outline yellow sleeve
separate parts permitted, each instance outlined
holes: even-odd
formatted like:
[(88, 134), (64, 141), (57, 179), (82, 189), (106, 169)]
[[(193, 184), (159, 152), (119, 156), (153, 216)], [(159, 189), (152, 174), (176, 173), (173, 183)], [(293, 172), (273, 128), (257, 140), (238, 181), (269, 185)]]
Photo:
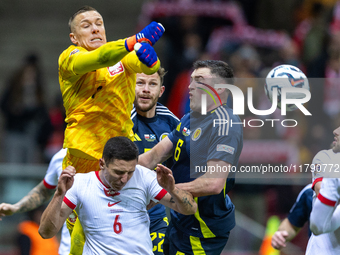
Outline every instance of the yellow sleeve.
[(158, 70), (160, 66), (160, 60), (158, 59), (157, 63), (152, 67), (150, 68), (145, 65), (139, 60), (137, 55), (136, 55), (135, 51), (133, 51), (131, 52), (123, 58), (122, 62), (125, 67), (132, 73), (144, 73), (148, 75), (150, 75), (158, 71)]
[(73, 72), (76, 74), (84, 74), (94, 70), (115, 65), (117, 63), (123, 59), (129, 52), (126, 49), (124, 43), (125, 43), (125, 39), (120, 40), (109, 42), (101, 46), (97, 49), (92, 51), (81, 51), (77, 54), (74, 55), (73, 66)]

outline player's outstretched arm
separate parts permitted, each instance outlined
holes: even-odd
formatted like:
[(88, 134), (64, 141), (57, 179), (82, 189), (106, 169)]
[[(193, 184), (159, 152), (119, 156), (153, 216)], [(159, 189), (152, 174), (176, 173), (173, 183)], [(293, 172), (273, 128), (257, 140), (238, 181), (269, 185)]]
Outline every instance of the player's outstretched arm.
[(187, 215), (195, 214), (197, 210), (197, 204), (190, 193), (175, 187), (175, 182), (171, 170), (163, 165), (158, 164), (156, 169), (157, 173), (157, 180), (160, 186), (164, 188), (168, 192), (160, 201), (160, 203), (182, 214)]
[(285, 247), (286, 247), (286, 243), (294, 238), (300, 230), (301, 228), (296, 227), (289, 222), (288, 218), (285, 218), (281, 223), (277, 231), (273, 235), (271, 243), (272, 247), (279, 250)]
[(214, 195), (221, 193), (225, 185), (229, 172), (227, 171), (221, 171), (215, 170), (218, 169), (230, 169), (231, 165), (225, 161), (219, 160), (209, 160), (207, 163), (208, 169), (215, 169), (214, 173), (211, 171), (205, 173), (205, 174), (191, 182), (183, 183), (176, 184), (177, 187), (186, 191), (190, 192), (195, 197)]
[[(153, 45), (157, 42), (164, 32), (163, 26), (155, 22), (153, 22), (146, 27), (139, 33), (133, 36), (126, 39), (114, 41), (109, 42), (96, 49), (92, 51), (80, 51), (74, 54), (72, 63), (73, 65), (73, 72), (77, 74), (83, 74), (102, 68), (112, 66), (122, 60), (129, 52), (133, 51), (136, 43), (141, 42), (147, 42)], [(159, 67), (159, 61), (156, 61), (153, 67), (148, 67), (152, 69), (157, 69), (151, 73), (153, 73), (157, 71)], [(147, 67), (143, 69), (147, 71)], [(157, 60), (157, 54), (155, 59)]]
[(52, 195), (54, 190), (46, 188), (42, 180), (38, 185), (31, 190), (28, 194), (15, 204), (1, 203), (0, 206), (0, 219), (5, 216), (9, 216), (15, 213), (21, 213), (25, 212), (30, 211), (38, 207), (49, 200)]
[(71, 166), (67, 166), (62, 172), (59, 178), (58, 183), (57, 189), (51, 201), (45, 210), (41, 218), (39, 229), (39, 233), (44, 239), (51, 238), (56, 235), (61, 228), (66, 219), (71, 213), (72, 209), (67, 206), (63, 201), (64, 198), (67, 191), (72, 187), (74, 179), (76, 172), (75, 168)]
[(142, 154), (138, 157), (138, 164), (139, 164), (150, 169), (155, 169), (158, 163), (164, 162), (172, 156), (172, 151), (173, 145), (169, 138), (167, 137), (163, 139), (160, 142), (150, 150)]

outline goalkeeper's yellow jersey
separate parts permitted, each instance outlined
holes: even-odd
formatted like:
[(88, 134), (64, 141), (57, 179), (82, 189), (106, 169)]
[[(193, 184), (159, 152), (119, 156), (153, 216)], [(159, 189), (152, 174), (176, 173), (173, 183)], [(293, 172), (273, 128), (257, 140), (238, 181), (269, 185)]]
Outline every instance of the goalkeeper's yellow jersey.
[[(105, 144), (109, 138), (117, 136), (123, 136), (133, 139), (133, 135), (132, 131), (133, 123), (130, 118), (132, 108), (135, 95), (136, 73), (146, 72), (153, 73), (157, 71), (159, 67), (148, 68), (140, 62), (135, 52), (128, 53), (125, 49), (123, 39), (115, 42), (110, 42), (110, 54), (114, 54), (119, 62), (109, 67), (100, 68), (80, 75), (75, 73), (75, 61), (78, 57), (77, 71), (81, 66), (78, 56), (89, 53), (86, 49), (78, 46), (71, 46), (62, 53), (59, 58), (59, 79), (64, 105), (66, 112), (66, 119), (67, 127), (65, 131), (64, 148), (76, 149), (98, 159), (102, 156), (103, 149)], [(97, 53), (102, 54), (103, 50)]]

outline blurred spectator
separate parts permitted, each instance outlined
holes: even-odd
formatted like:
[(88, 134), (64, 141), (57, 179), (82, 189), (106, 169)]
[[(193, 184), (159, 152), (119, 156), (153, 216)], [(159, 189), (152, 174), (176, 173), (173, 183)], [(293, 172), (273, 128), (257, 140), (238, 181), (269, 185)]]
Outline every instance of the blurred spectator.
[(327, 13), (325, 7), (320, 3), (315, 3), (312, 7), (311, 17), (307, 18), (309, 19), (310, 27), (303, 41), (302, 56), (303, 62), (307, 65), (319, 57), (323, 53), (324, 47), (327, 42), (328, 27), (327, 24), (328, 20), (327, 19)]
[(303, 69), (301, 65), (299, 48), (298, 47), (297, 43), (293, 40), (290, 39), (279, 51), (279, 54), (281, 58), (282, 62), (282, 64), (287, 64), (295, 66), (301, 69)]
[(1, 109), (4, 115), (5, 121), (5, 134), (4, 145), (5, 161), (12, 163), (36, 163), (41, 162), (41, 152), (49, 137), (51, 130), (51, 126), (47, 110), (44, 103), (42, 76), (39, 64), (38, 56), (33, 54), (26, 57), (24, 63), (10, 78), (0, 102)]
[(330, 47), (329, 52), (329, 57), (328, 61), (326, 65), (325, 76), (326, 80), (324, 86), (324, 101), (323, 108), (326, 114), (327, 114), (332, 118), (336, 116), (340, 113), (340, 88), (339, 84), (340, 72), (340, 46), (338, 45), (334, 47)]
[(18, 227), (19, 234), (18, 239), (18, 244), (20, 255), (58, 255), (58, 240), (54, 237), (50, 239), (43, 239), (38, 232), (41, 217), (44, 210), (44, 206), (41, 206), (27, 213), (28, 217), (28, 220), (21, 222)]
[(65, 120), (66, 116), (65, 109), (63, 105), (63, 101), (61, 96), (59, 93), (55, 98), (54, 105), (50, 108), (49, 113), (50, 120), (52, 125), (52, 133), (50, 136), (44, 149), (44, 160), (47, 164), (50, 161), (54, 154), (58, 152), (63, 146), (64, 136), (64, 132), (67, 124), (66, 124)]

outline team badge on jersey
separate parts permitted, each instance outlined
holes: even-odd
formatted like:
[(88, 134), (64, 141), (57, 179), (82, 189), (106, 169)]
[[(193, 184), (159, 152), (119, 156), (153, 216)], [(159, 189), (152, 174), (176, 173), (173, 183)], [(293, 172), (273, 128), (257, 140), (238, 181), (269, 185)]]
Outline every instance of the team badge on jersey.
[(197, 141), (200, 137), (202, 133), (202, 129), (201, 128), (197, 128), (194, 132), (191, 137), (193, 141)]
[(69, 57), (70, 56), (80, 51), (78, 50), (80, 49), (75, 49), (70, 53)]
[(69, 216), (68, 219), (70, 222), (70, 223), (74, 224), (76, 221), (78, 217), (77, 216), (73, 211)]
[(114, 76), (120, 73), (124, 72), (124, 68), (121, 62), (119, 62), (113, 66), (109, 67), (107, 67), (108, 70), (111, 76)]
[(185, 136), (189, 136), (191, 132), (190, 131), (188, 128), (184, 127), (182, 131), (182, 134)]
[(223, 144), (218, 144), (217, 147), (217, 151), (224, 151), (231, 154), (234, 154), (235, 149), (233, 147)]
[(120, 195), (120, 193), (114, 190), (110, 189), (109, 190), (104, 188), (104, 192), (106, 196), (110, 197), (114, 197), (115, 196)]
[(170, 134), (168, 133), (165, 133), (161, 134), (161, 135), (159, 139), (161, 141), (162, 140)]
[(155, 141), (156, 139), (156, 135), (154, 134), (144, 134), (144, 137), (146, 141), (151, 142)]

